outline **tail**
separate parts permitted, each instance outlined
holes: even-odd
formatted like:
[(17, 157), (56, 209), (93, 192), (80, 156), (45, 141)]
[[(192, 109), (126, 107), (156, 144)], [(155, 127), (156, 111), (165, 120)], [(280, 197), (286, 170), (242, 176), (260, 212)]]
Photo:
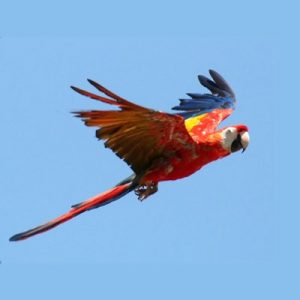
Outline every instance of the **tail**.
[(131, 176), (120, 183), (116, 186), (109, 190), (105, 192), (95, 196), (81, 203), (72, 206), (72, 209), (68, 212), (56, 218), (51, 221), (39, 226), (29, 230), (12, 236), (9, 240), (12, 241), (18, 241), (26, 239), (37, 234), (39, 234), (49, 230), (67, 221), (84, 212), (88, 210), (94, 209), (108, 204), (124, 196), (133, 190), (134, 190), (137, 185), (133, 180), (134, 176)]

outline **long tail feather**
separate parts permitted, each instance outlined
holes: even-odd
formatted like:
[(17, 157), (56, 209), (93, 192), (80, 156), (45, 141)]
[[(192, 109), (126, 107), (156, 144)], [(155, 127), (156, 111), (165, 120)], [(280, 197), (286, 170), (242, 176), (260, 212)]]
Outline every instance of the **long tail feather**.
[(70, 211), (54, 219), (53, 220), (42, 225), (21, 233), (12, 236), (9, 240), (12, 241), (18, 241), (26, 239), (37, 234), (39, 234), (49, 230), (67, 221), (84, 212), (110, 203), (124, 196), (135, 188), (135, 184), (133, 184), (131, 180), (129, 183), (126, 179), (125, 181), (121, 183), (113, 188), (105, 192), (95, 196), (83, 202), (73, 206)]

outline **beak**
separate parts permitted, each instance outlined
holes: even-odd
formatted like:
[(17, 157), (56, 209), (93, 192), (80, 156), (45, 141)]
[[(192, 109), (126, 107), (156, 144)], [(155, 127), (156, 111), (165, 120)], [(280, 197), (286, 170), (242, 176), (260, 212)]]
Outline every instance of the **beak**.
[(242, 149), (242, 154), (245, 151), (249, 144), (250, 139), (249, 134), (247, 131), (243, 131), (245, 132), (242, 132), (240, 136), (241, 136), (240, 141), (241, 146), (243, 150)]

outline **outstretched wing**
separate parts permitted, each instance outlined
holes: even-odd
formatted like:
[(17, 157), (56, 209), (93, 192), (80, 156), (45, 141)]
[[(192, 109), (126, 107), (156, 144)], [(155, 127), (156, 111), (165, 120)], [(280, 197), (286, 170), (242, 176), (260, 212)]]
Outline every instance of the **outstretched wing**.
[(215, 131), (220, 122), (232, 113), (235, 103), (235, 96), (232, 90), (223, 78), (217, 72), (210, 70), (210, 74), (213, 80), (208, 79), (204, 76), (198, 76), (200, 83), (211, 91), (211, 94), (199, 94), (187, 93), (192, 99), (180, 99), (180, 104), (172, 109), (182, 111), (176, 114), (163, 113), (133, 103), (115, 94), (92, 80), (87, 80), (97, 89), (110, 98), (108, 98), (97, 95), (75, 87), (72, 87), (75, 91), (83, 95), (99, 101), (119, 107), (121, 110), (100, 111), (96, 110), (92, 111), (83, 111), (75, 112), (75, 115), (82, 118), (87, 126), (94, 126), (100, 128), (96, 132), (96, 136), (100, 139), (105, 140), (105, 146), (110, 148), (132, 168), (135, 173), (139, 174), (147, 169), (155, 159), (159, 159), (167, 153), (173, 154), (179, 151), (189, 143), (200, 142), (205, 142), (206, 135)]
[(74, 87), (72, 89), (81, 94), (100, 101), (119, 107), (121, 110), (99, 111), (83, 111), (75, 112), (75, 115), (83, 119), (87, 126), (94, 126), (100, 128), (96, 132), (97, 138), (105, 140), (105, 146), (110, 148), (132, 168), (135, 173), (139, 174), (147, 169), (155, 159), (160, 157), (168, 150), (176, 151), (175, 146), (176, 149), (176, 139), (183, 143), (194, 142), (186, 130), (183, 116), (160, 112), (140, 106), (118, 96), (92, 80), (88, 80), (93, 86), (110, 98), (106, 98)]
[(188, 93), (186, 94), (192, 98), (188, 99), (180, 99), (180, 105), (173, 107), (173, 110), (182, 111), (177, 114), (185, 118), (185, 124), (186, 128), (193, 138), (198, 141), (201, 140), (201, 136), (205, 137), (206, 135), (215, 131), (220, 122), (230, 115), (234, 110), (236, 101), (234, 92), (233, 91), (223, 77), (215, 71), (209, 70), (212, 80), (204, 76), (200, 75), (197, 77), (202, 85), (211, 91), (211, 94)]

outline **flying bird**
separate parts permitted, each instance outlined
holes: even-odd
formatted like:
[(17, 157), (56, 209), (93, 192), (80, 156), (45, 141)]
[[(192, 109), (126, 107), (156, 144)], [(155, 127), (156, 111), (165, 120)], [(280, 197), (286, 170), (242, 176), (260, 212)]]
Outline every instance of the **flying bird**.
[(9, 241), (16, 241), (23, 240), (51, 229), (65, 222), (86, 211), (106, 205), (133, 191), (141, 201), (158, 191), (158, 183), (163, 181), (180, 179), (191, 175), (209, 163), (229, 155), (240, 150), (244, 151), (249, 143), (248, 127), (244, 125), (236, 125), (218, 129), (219, 124), (233, 112), (236, 102), (235, 94), (223, 77), (215, 71), (209, 70), (211, 79), (201, 75), (197, 76), (201, 85), (208, 89), (211, 93), (187, 93), (188, 98), (180, 99), (180, 104), (172, 108), (177, 113), (171, 114), (144, 107), (129, 101), (119, 96), (92, 80), (87, 81), (104, 95), (99, 95), (71, 86), (73, 90), (80, 94), (116, 107), (118, 110), (96, 110), (75, 112), (75, 116), (81, 118), (87, 126), (97, 127), (96, 138), (105, 141), (104, 145), (109, 148), (132, 168), (133, 174), (110, 189), (81, 203), (72, 206), (71, 210), (47, 223), (11, 237)]

